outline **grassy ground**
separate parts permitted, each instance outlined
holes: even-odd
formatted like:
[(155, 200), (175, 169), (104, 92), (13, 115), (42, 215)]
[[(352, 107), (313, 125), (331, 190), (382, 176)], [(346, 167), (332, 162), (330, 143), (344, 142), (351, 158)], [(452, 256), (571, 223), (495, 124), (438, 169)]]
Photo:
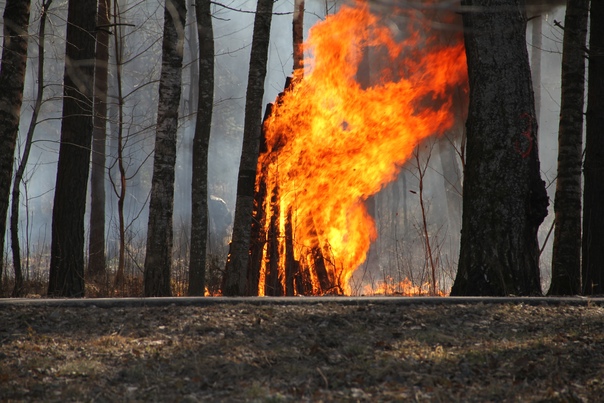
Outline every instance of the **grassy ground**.
[(372, 305), (358, 306), (330, 303), (310, 305), (215, 305), (203, 307), (105, 308), (92, 307), (70, 308), (20, 306), (4, 307), (0, 310), (0, 401), (160, 401), (189, 402), (200, 401), (301, 402), (339, 401), (346, 402), (402, 401), (467, 402), (597, 402), (604, 396), (604, 308), (596, 306), (530, 306), (522, 304)]

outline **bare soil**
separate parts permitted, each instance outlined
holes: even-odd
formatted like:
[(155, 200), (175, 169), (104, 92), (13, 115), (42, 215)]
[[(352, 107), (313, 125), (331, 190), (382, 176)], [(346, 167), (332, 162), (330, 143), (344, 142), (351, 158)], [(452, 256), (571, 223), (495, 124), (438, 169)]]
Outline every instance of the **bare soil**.
[(403, 306), (388, 304), (351, 305), (327, 302), (315, 304), (213, 304), (208, 306), (112, 307), (0, 306), (0, 401), (84, 401), (107, 402), (123, 401), (212, 402), (364, 402), (389, 401), (482, 402), (600, 402), (604, 395), (604, 308), (597, 306), (502, 304), (415, 304)]

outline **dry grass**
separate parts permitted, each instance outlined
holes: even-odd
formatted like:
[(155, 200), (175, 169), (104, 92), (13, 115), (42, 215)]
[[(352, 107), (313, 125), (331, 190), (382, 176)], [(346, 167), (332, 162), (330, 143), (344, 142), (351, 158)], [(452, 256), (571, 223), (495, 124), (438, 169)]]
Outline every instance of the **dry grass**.
[(64, 308), (16, 306), (0, 310), (0, 401), (247, 401), (254, 402), (309, 401), (427, 401), (560, 402), (599, 401), (604, 394), (604, 307), (528, 306), (520, 304), (409, 306), (376, 305), (356, 306), (327, 303), (316, 305), (216, 305), (205, 307), (125, 308)]

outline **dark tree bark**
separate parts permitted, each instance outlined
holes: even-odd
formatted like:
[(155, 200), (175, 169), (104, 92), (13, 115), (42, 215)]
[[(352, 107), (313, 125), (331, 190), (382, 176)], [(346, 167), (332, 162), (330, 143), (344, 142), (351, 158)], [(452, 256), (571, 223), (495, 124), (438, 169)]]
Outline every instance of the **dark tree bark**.
[(164, 21), (164, 35), (162, 45), (162, 65), (160, 77), (158, 111), (152, 183), (150, 198), (146, 251), (144, 267), (144, 293), (146, 297), (171, 295), (170, 280), (173, 238), (173, 206), (179, 102), (181, 94), (182, 65), (184, 44), (186, 5), (185, 0), (167, 0), (165, 4)]
[(51, 256), (48, 296), (83, 297), (85, 293), (84, 284), (84, 218), (90, 161), (92, 132), (93, 125), (92, 116), (93, 79), (95, 51), (95, 25), (97, 9), (95, 0), (70, 0), (68, 6), (68, 21), (67, 25), (64, 82), (64, 91), (61, 136), (53, 210)]
[(269, 212), (270, 212), (267, 240), (267, 258), (264, 295), (269, 296), (283, 296), (284, 292), (279, 267), (281, 250), (279, 246), (280, 224), (279, 190), (277, 186), (272, 190)]
[[(15, 149), (22, 103), (27, 56), (28, 31), (30, 10), (30, 0), (7, 0), (3, 16), (4, 34), (2, 50), (2, 58), (0, 66), (0, 253), (0, 259), (3, 255), (6, 227), (6, 218), (8, 210), (10, 188), (12, 178)], [(0, 261), (0, 279), (2, 275), (4, 260), (3, 257)]]
[(40, 17), (38, 36), (38, 64), (36, 98), (34, 103), (32, 115), (26, 136), (23, 153), (16, 171), (12, 191), (10, 224), (11, 240), (11, 246), (13, 258), (13, 265), (15, 276), (15, 282), (12, 295), (14, 297), (20, 297), (22, 293), (23, 283), (23, 278), (19, 234), (19, 222), (20, 188), (28, 161), (30, 154), (37, 122), (43, 99), (44, 81), (45, 26), (48, 14), (48, 10), (53, 0), (47, 0), (40, 5), (42, 9)]
[(229, 257), (227, 261), (223, 283), (223, 295), (227, 296), (244, 295), (246, 291), (246, 285), (254, 194), (261, 128), (263, 100), (272, 13), (273, 0), (258, 0), (254, 26), (247, 88), (242, 151), (238, 177), (237, 196), (232, 239), (229, 250)]
[[(197, 110), (197, 104), (199, 84), (199, 62), (196, 62), (198, 59), (199, 48), (198, 43), (198, 28), (199, 30), (198, 20), (196, 16), (199, 6), (195, 5), (188, 8), (187, 13), (187, 28), (188, 32), (187, 39), (191, 62), (189, 66), (189, 77), (190, 81), (188, 99), (188, 107), (185, 112), (189, 115), (193, 115)], [(209, 22), (211, 25), (211, 20)]]
[(197, 31), (200, 48), (199, 63), (199, 82), (198, 91), (199, 97), (195, 133), (193, 144), (192, 193), (191, 243), (190, 252), (189, 283), (188, 295), (204, 295), (205, 287), (205, 277), (208, 225), (208, 155), (214, 95), (214, 44), (210, 5), (210, 0), (196, 0)]
[(109, 19), (110, 0), (100, 0), (98, 4), (97, 23), (96, 40), (96, 55), (94, 77), (93, 132), (91, 166), (91, 186), (89, 254), (88, 265), (88, 273), (93, 277), (105, 276), (106, 266), (105, 243), (105, 215), (106, 141), (107, 103), (109, 44)]
[(533, 88), (535, 104), (536, 119), (539, 121), (541, 105), (541, 74), (542, 44), (542, 24), (543, 18), (539, 15), (534, 15), (532, 21), (531, 35), (532, 39), (531, 54), (531, 68)]
[(589, 0), (568, 0), (566, 10), (563, 47), (561, 87), (561, 103), (558, 142), (558, 166), (555, 199), (554, 203), (555, 223), (552, 264), (552, 280), (548, 293), (550, 295), (576, 295), (580, 293), (581, 251), (581, 182), (584, 99), (585, 64), (585, 51), (589, 6)]
[(467, 127), (467, 155), (464, 179), (462, 236), (459, 267), (451, 295), (541, 295), (539, 268), (539, 249), (537, 239), (537, 230), (547, 213), (548, 201), (544, 183), (540, 177), (537, 144), (537, 127), (526, 43), (526, 15), (516, 0), (463, 0), (462, 6), (469, 6), (463, 17), (470, 90), (470, 100)]
[(588, 79), (588, 91), (586, 121), (586, 133), (584, 175), (582, 266), (583, 293), (587, 295), (599, 295), (604, 294), (604, 150), (604, 87), (604, 23), (604, 1), (592, 1), (591, 4)]
[(303, 70), (299, 70), (304, 67), (303, 62), (304, 55), (303, 52), (303, 43), (304, 39), (303, 30), (304, 14), (305, 0), (294, 0), (294, 8), (292, 25), (293, 55), (293, 61), (294, 79), (301, 79), (303, 75)]

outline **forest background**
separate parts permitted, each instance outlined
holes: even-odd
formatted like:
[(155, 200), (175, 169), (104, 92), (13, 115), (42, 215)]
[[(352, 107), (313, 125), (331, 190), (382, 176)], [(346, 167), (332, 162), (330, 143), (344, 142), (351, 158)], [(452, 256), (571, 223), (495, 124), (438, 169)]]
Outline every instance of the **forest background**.
[[(120, 290), (110, 291), (117, 263), (119, 244), (116, 187), (117, 128), (116, 49), (110, 46), (106, 196), (106, 237), (108, 277), (99, 283), (87, 285), (87, 295), (141, 295), (149, 196), (151, 180), (163, 30), (163, 1), (119, 1), (120, 25), (113, 33), (121, 42), (123, 102), (124, 160), (128, 182), (124, 206), (126, 229), (125, 282)], [(461, 198), (461, 177), (453, 184), (445, 174), (461, 171), (461, 161), (442, 157), (448, 148), (460, 153), (464, 127), (459, 127), (457, 132), (441, 138), (430, 138), (419, 146), (416, 156), (404, 166), (397, 180), (383, 189), (375, 198), (378, 236), (366, 264), (358, 269), (353, 282), (354, 294), (428, 292), (423, 286), (430, 280), (425, 238), (430, 238), (438, 270), (438, 283), (444, 294), (450, 290), (457, 269), (461, 215), (450, 214), (447, 204), (447, 192), (454, 192)], [(214, 217), (209, 245), (208, 282), (209, 292), (217, 292), (225, 260), (236, 196), (237, 176), (243, 129), (245, 97), (255, 2), (236, 1), (228, 3), (212, 3), (215, 50), (215, 96), (208, 170), (208, 192), (215, 197), (210, 205), (210, 215)], [(23, 177), (19, 227), (24, 275), (32, 294), (45, 294), (50, 256), (51, 220), (60, 136), (63, 72), (67, 2), (51, 2), (47, 15), (43, 103), (38, 118), (31, 155)], [(551, 201), (554, 196), (558, 139), (560, 76), (563, 31), (559, 22), (564, 19), (565, 8), (551, 6), (529, 21), (527, 32), (529, 52), (540, 59), (539, 148), (542, 174)], [(191, 147), (194, 129), (197, 80), (197, 46), (195, 29), (188, 21), (185, 32), (182, 90), (179, 117), (174, 207), (173, 293), (180, 296), (186, 293), (191, 213)], [(292, 2), (278, 0), (274, 5), (263, 105), (274, 101), (292, 70)], [(37, 92), (38, 29), (42, 4), (32, 2), (27, 70), (16, 163), (23, 150), (25, 129), (30, 120)], [(542, 289), (547, 290), (550, 276), (553, 206), (550, 202), (550, 213), (539, 231)], [(304, 31), (338, 10), (342, 3), (337, 1), (306, 1)], [(6, 235), (2, 292), (9, 293), (14, 280), (9, 235)], [(532, 35), (536, 23), (541, 27), (537, 45)], [(417, 193), (421, 183), (423, 188), (422, 201)]]

